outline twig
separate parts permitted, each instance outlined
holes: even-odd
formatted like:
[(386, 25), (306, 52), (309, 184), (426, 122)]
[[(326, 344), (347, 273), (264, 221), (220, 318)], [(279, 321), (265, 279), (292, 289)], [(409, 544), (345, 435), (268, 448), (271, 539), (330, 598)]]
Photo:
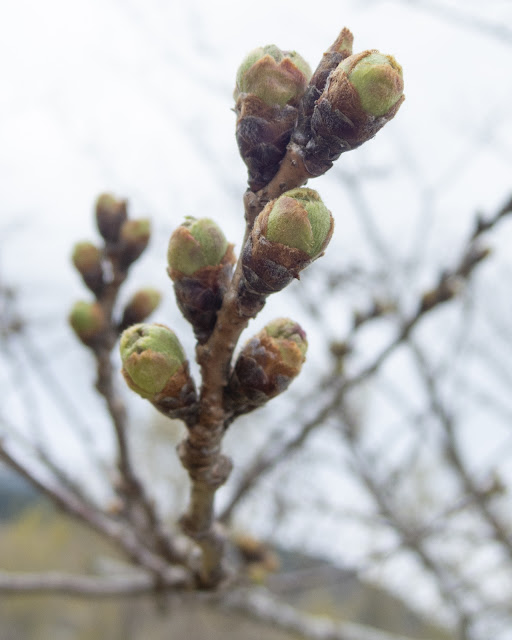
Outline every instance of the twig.
[(145, 573), (129, 574), (124, 576), (98, 577), (93, 576), (65, 574), (56, 572), (23, 574), (19, 573), (0, 572), (0, 592), (2, 596), (13, 595), (36, 595), (57, 594), (69, 597), (83, 597), (87, 598), (118, 597), (130, 595), (141, 595), (154, 592), (157, 587), (159, 591), (168, 589), (177, 590), (186, 587), (188, 583), (187, 574), (182, 568), (172, 568), (167, 571), (157, 585), (153, 577)]
[(82, 501), (59, 486), (52, 486), (38, 477), (13, 454), (6, 449), (3, 443), (0, 439), (0, 459), (4, 461), (60, 509), (103, 535), (122, 548), (129, 558), (134, 562), (152, 573), (159, 579), (164, 579), (169, 567), (166, 562), (142, 545), (133, 532), (111, 519), (103, 512)]
[(451, 467), (458, 477), (464, 489), (484, 519), (488, 524), (493, 534), (494, 539), (502, 546), (512, 561), (512, 538), (508, 532), (506, 527), (501, 521), (490, 505), (489, 500), (493, 498), (495, 494), (487, 489), (483, 491), (473, 479), (463, 460), (457, 443), (454, 420), (449, 414), (441, 399), (435, 379), (429, 372), (427, 363), (422, 353), (416, 345), (412, 345), (412, 350), (418, 363), (420, 371), (431, 400), (432, 411), (438, 418), (444, 431), (445, 439), (445, 452)]
[(386, 632), (367, 626), (352, 623), (335, 621), (330, 619), (305, 613), (277, 600), (275, 595), (265, 589), (261, 588), (248, 591), (240, 589), (229, 594), (221, 603), (225, 607), (242, 611), (257, 619), (266, 621), (281, 629), (295, 633), (304, 638), (315, 640), (414, 640), (402, 635)]

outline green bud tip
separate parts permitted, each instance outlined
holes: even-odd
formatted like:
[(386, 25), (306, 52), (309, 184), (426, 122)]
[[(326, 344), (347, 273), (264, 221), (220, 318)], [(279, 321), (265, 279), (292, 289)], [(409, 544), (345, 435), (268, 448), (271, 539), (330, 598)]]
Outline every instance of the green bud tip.
[(272, 338), (276, 341), (282, 360), (289, 366), (294, 367), (301, 366), (304, 361), (308, 346), (306, 334), (299, 324), (287, 318), (279, 318), (268, 324), (264, 330), (268, 336)]
[(137, 219), (133, 220), (128, 220), (124, 222), (121, 228), (121, 238), (127, 242), (132, 242), (145, 241), (149, 240), (151, 228), (150, 221), (149, 219)]
[(289, 103), (295, 103), (301, 98), (311, 77), (311, 70), (307, 62), (296, 52), (283, 51), (275, 45), (268, 45), (253, 50), (249, 53), (240, 66), (237, 72), (234, 96), (236, 100), (241, 93), (247, 93), (254, 94), (267, 104), (283, 106)]
[(344, 27), (340, 33), (338, 37), (332, 46), (329, 50), (330, 51), (341, 53), (347, 57), (352, 54), (353, 42), (354, 39), (353, 35), (348, 28)]
[(313, 258), (320, 254), (329, 236), (333, 222), (330, 212), (325, 206), (316, 191), (308, 188), (297, 188), (285, 193), (276, 200), (268, 216), (266, 235), (267, 239), (273, 242), (278, 242), (290, 247), (299, 249)]
[(105, 316), (101, 306), (97, 303), (93, 303), (82, 301), (77, 301), (70, 312), (69, 321), (76, 334), (82, 337), (90, 337), (104, 329), (105, 325)]
[(121, 337), (120, 346), (120, 351), (123, 364), (123, 373), (128, 384), (132, 389), (144, 398), (150, 398), (162, 391), (186, 359), (183, 349), (173, 331), (163, 325), (155, 324), (136, 324), (124, 331)]
[(98, 266), (101, 261), (101, 251), (92, 243), (86, 241), (75, 244), (72, 255), (72, 262), (79, 272), (86, 272)]
[(398, 101), (402, 97), (404, 88), (402, 68), (392, 56), (382, 54), (375, 50), (366, 52), (366, 55), (357, 54), (346, 59), (339, 65), (345, 72), (360, 97), (362, 108), (367, 114), (378, 117), (386, 114)]
[(96, 212), (103, 211), (105, 212), (116, 213), (119, 207), (119, 202), (112, 194), (108, 193), (102, 193), (97, 197), (95, 208)]
[(220, 228), (213, 220), (206, 218), (197, 219), (193, 217), (187, 217), (184, 223), (174, 231), (170, 239), (168, 250), (168, 262), (170, 269), (180, 272), (186, 275), (191, 275), (203, 268), (220, 264), (226, 253), (229, 244)]

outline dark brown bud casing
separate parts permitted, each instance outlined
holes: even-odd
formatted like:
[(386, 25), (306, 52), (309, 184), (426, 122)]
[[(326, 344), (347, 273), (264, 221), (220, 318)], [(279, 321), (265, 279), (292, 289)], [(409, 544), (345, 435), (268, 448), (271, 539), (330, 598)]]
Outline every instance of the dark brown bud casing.
[(235, 110), (237, 115), (236, 132), (236, 138), (240, 154), (248, 169), (248, 180), (249, 188), (255, 192), (264, 187), (274, 176), (284, 155), (297, 119), (297, 109), (290, 105), (268, 105), (255, 95), (249, 94), (242, 94), (238, 99)]
[(190, 216), (171, 236), (168, 253), (169, 275), (173, 281), (177, 304), (183, 316), (191, 323), (197, 340), (201, 344), (207, 341), (215, 325), (217, 314), (230, 283), (235, 259), (232, 245), (228, 243), (222, 231), (215, 222), (207, 218), (196, 219)]
[(395, 116), (404, 99), (402, 69), (392, 56), (386, 56), (375, 50), (368, 50), (345, 58), (330, 72), (324, 87), (320, 92), (321, 81), (305, 98), (298, 125), (292, 136), (292, 142), (300, 148), (307, 171), (314, 176), (322, 175), (342, 153), (356, 148), (375, 136), (378, 131)]
[(160, 412), (171, 418), (185, 418), (193, 412), (196, 399), (195, 385), (190, 375), (188, 361), (181, 345), (173, 331), (163, 325), (157, 324), (138, 324), (132, 326), (122, 334), (120, 342), (120, 351), (123, 364), (122, 372), (128, 386), (140, 396), (150, 401)]
[(69, 322), (75, 333), (84, 345), (94, 349), (103, 343), (108, 325), (104, 312), (100, 304), (96, 302), (92, 302), (78, 301), (73, 307), (69, 316)]

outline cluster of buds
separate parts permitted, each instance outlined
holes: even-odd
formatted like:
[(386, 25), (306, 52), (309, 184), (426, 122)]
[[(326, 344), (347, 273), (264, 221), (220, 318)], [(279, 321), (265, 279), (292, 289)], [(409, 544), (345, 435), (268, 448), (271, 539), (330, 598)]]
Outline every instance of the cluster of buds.
[(236, 361), (226, 392), (229, 407), (234, 416), (246, 413), (264, 404), (288, 388), (293, 379), (298, 375), (304, 362), (307, 349), (306, 334), (296, 322), (286, 318), (281, 318), (270, 323), (260, 332), (246, 343)]
[(263, 304), (265, 297), (270, 294), (281, 290), (295, 278), (299, 278), (299, 273), (313, 261), (322, 255), (329, 242), (333, 232), (334, 222), (331, 214), (316, 191), (308, 188), (298, 188), (285, 193), (278, 198), (269, 202), (257, 217), (251, 233), (243, 250), (242, 262), (243, 268), (243, 276), (240, 282), (239, 291), (242, 306), (249, 315), (253, 315), (253, 308)]
[(150, 401), (159, 411), (172, 418), (183, 418), (190, 414), (196, 402), (196, 392), (194, 383), (190, 375), (188, 362), (183, 349), (175, 333), (164, 325), (156, 324), (137, 324), (124, 331), (120, 341), (120, 350), (123, 367), (122, 372), (128, 386), (140, 396)]
[(137, 260), (146, 248), (150, 238), (150, 223), (148, 219), (129, 219), (127, 212), (127, 202), (123, 200), (118, 200), (112, 194), (104, 193), (99, 196), (96, 202), (95, 210), (97, 227), (106, 244), (108, 254), (116, 260), (120, 269), (126, 270), (133, 262)]
[[(404, 99), (402, 69), (395, 59), (373, 50), (352, 54), (353, 35), (344, 28), (314, 72), (296, 51), (284, 51), (273, 45), (257, 48), (246, 57), (238, 70), (235, 89), (236, 137), (240, 153), (248, 169), (248, 181), (255, 208), (252, 216), (247, 208), (247, 234), (235, 278), (232, 273), (235, 262), (233, 247), (212, 219), (187, 217), (171, 236), (168, 248), (168, 273), (173, 282), (178, 308), (191, 324), (198, 343), (207, 347), (198, 351), (199, 361), (202, 353), (211, 353), (208, 343), (216, 326), (217, 316), (230, 289), (223, 331), (213, 337), (226, 341), (226, 353), (232, 354), (238, 334), (227, 329), (231, 312), (236, 331), (262, 308), (268, 295), (283, 289), (305, 268), (324, 253), (333, 233), (334, 219), (316, 191), (301, 186), (309, 177), (323, 174), (343, 151), (354, 149), (374, 136), (396, 113)], [(131, 264), (138, 259), (148, 244), (150, 233), (149, 220), (129, 220), (126, 202), (104, 193), (96, 202), (96, 223), (105, 244), (99, 248), (87, 241), (77, 244), (72, 261), (96, 299), (93, 303), (76, 303), (69, 320), (81, 341), (94, 350), (105, 344), (105, 336), (122, 334), (120, 345), (123, 375), (129, 387), (170, 418), (181, 418), (193, 425), (199, 404), (186, 356), (174, 332), (161, 324), (143, 324), (160, 302), (160, 294), (152, 289), (141, 289), (128, 301), (117, 323), (112, 318), (117, 292)], [(262, 405), (285, 390), (300, 371), (308, 348), (305, 333), (296, 322), (283, 317), (269, 324), (243, 347), (231, 370), (229, 361), (221, 361), (224, 373), (223, 424)], [(290, 162), (282, 161), (291, 149)]]
[(234, 95), (237, 115), (236, 136), (241, 156), (248, 168), (250, 189), (256, 192), (270, 181), (275, 174), (284, 155), (297, 119), (297, 108), (305, 92), (311, 77), (311, 71), (306, 61), (296, 52), (283, 51), (274, 45), (254, 49), (244, 60), (238, 70)]
[(241, 155), (249, 170), (249, 187), (254, 191), (261, 189), (275, 174), (290, 142), (302, 157), (306, 171), (312, 176), (319, 176), (329, 169), (342, 152), (356, 148), (373, 137), (397, 112), (404, 99), (402, 69), (393, 57), (372, 49), (352, 55), (353, 36), (348, 29), (343, 29), (337, 39), (325, 54), (312, 76), (307, 64), (299, 55), (286, 54), (273, 45), (257, 49), (248, 56), (239, 68), (235, 92), (237, 120), (237, 139)]
[(168, 274), (173, 281), (177, 304), (184, 317), (191, 323), (198, 341), (202, 343), (208, 339), (215, 325), (217, 313), (230, 282), (235, 259), (232, 245), (228, 243), (222, 231), (215, 222), (207, 218), (196, 219), (189, 216), (183, 224), (176, 229), (170, 239), (168, 250)]
[(95, 217), (98, 230), (103, 240), (102, 245), (98, 246), (88, 241), (83, 241), (76, 244), (72, 254), (72, 261), (87, 288), (94, 294), (95, 302), (79, 302), (73, 307), (69, 319), (71, 325), (80, 340), (92, 349), (103, 345), (111, 348), (118, 333), (129, 325), (144, 321), (157, 307), (160, 301), (160, 294), (152, 289), (143, 289), (134, 294), (120, 315), (121, 319), (117, 321), (112, 317), (114, 300), (130, 266), (139, 258), (148, 244), (150, 236), (150, 225), (148, 219), (128, 219), (127, 201), (117, 199), (111, 194), (104, 193), (99, 196), (95, 205)]

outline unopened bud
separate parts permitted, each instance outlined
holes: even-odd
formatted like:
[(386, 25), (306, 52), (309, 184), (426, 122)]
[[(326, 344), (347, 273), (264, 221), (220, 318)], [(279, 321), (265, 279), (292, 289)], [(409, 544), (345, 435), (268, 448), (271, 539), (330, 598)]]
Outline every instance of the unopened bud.
[(184, 223), (175, 230), (170, 239), (168, 250), (168, 262), (170, 270), (189, 276), (206, 267), (220, 264), (228, 248), (228, 243), (220, 227), (213, 220), (206, 218), (197, 219), (188, 216)]
[(277, 199), (271, 209), (268, 216), (265, 237), (272, 242), (278, 242), (289, 247), (299, 249), (312, 258), (316, 257), (323, 251), (331, 234), (332, 226), (332, 216), (316, 191), (308, 188), (298, 188), (287, 192)]
[(108, 242), (112, 243), (117, 242), (122, 225), (127, 218), (127, 212), (126, 201), (116, 199), (112, 194), (104, 193), (98, 197), (95, 208), (97, 225), (101, 235)]
[(298, 188), (285, 193), (275, 200), (269, 202), (257, 218), (243, 252), (243, 276), (241, 280), (239, 292), (242, 306), (247, 308), (247, 315), (254, 315), (254, 311), (264, 303), (264, 296), (282, 289), (299, 276), (300, 271), (321, 255), (328, 244), (333, 233), (334, 221), (329, 211), (322, 202), (317, 192), (307, 188)]
[(305, 60), (295, 52), (283, 51), (273, 44), (252, 50), (244, 60), (238, 69), (234, 94), (235, 100), (243, 93), (255, 95), (268, 105), (276, 105), (283, 106), (287, 104), (297, 105), (304, 92), (311, 76), (311, 69)]
[(236, 416), (250, 411), (258, 406), (262, 405), (285, 390), (300, 371), (305, 358), (307, 347), (306, 334), (298, 324), (290, 319), (283, 318), (274, 321), (269, 324), (258, 334), (246, 343), (238, 357), (229, 385), (227, 393), (231, 403), (232, 410)]
[(121, 267), (126, 268), (139, 258), (148, 245), (150, 237), (151, 228), (149, 219), (131, 219), (125, 221), (121, 227), (120, 238), (121, 246), (120, 257)]
[(159, 410), (170, 416), (177, 417), (175, 413), (195, 401), (195, 389), (188, 371), (188, 364), (182, 346), (173, 331), (163, 325), (155, 324), (136, 324), (124, 331), (121, 337), (120, 350), (123, 365), (122, 372), (128, 386), (140, 396), (151, 401)]
[(384, 115), (399, 101), (403, 94), (403, 76), (401, 67), (392, 56), (382, 54), (376, 50), (350, 56), (340, 63), (340, 68), (347, 75), (350, 82), (357, 92), (363, 109), (367, 114), (378, 117)]
[(310, 175), (319, 176), (326, 172), (342, 153), (356, 148), (374, 137), (379, 130), (395, 116), (404, 99), (402, 69), (393, 57), (382, 54), (374, 49), (345, 57), (340, 53), (330, 54), (332, 61), (339, 57), (344, 58), (331, 70), (329, 64), (312, 78), (315, 86), (305, 97), (306, 107), (291, 138), (302, 156), (305, 168)]
[(136, 292), (127, 304), (124, 310), (123, 316), (120, 327), (122, 330), (134, 324), (141, 323), (151, 315), (159, 305), (161, 300), (161, 295), (158, 290), (150, 288), (145, 288)]
[(222, 231), (216, 223), (207, 218), (197, 219), (188, 216), (184, 224), (177, 228), (171, 237), (168, 250), (168, 273), (173, 281), (177, 303), (184, 317), (192, 324), (197, 340), (203, 344), (208, 338), (215, 325), (217, 312), (222, 304), (223, 297), (230, 283), (232, 270), (235, 260), (232, 245), (228, 243)]
[(80, 242), (75, 245), (72, 256), (72, 260), (75, 267), (81, 275), (87, 287), (99, 297), (104, 287), (104, 281), (102, 263), (102, 255), (100, 249), (90, 242)]
[(73, 307), (69, 317), (69, 321), (71, 326), (80, 340), (87, 346), (95, 346), (101, 339), (107, 326), (106, 318), (103, 310), (99, 303), (93, 303), (82, 301), (78, 301)]

